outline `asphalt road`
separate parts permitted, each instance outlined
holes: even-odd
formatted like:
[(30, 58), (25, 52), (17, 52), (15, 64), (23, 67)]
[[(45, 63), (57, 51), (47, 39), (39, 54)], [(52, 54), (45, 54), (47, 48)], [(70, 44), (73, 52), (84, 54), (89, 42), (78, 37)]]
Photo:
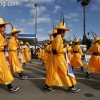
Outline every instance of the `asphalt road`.
[(25, 68), (24, 74), (29, 76), (28, 79), (24, 80), (20, 80), (17, 74), (13, 74), (13, 75), (15, 79), (13, 82), (14, 87), (15, 86), (19, 86), (20, 88), (17, 92), (13, 93), (9, 93), (7, 90), (6, 86), (0, 84), (0, 100), (100, 100), (100, 90), (95, 87), (98, 87), (100, 84), (100, 75), (95, 74), (91, 74), (92, 78), (93, 79), (87, 79), (83, 76), (85, 76), (85, 71), (83, 72), (81, 72), (80, 68), (73, 69), (76, 76), (77, 81), (77, 85), (75, 85), (81, 89), (80, 92), (76, 93), (68, 93), (67, 91), (67, 87), (55, 87), (56, 91), (54, 92), (43, 92), (43, 90), (45, 83), (45, 78), (46, 74), (45, 67), (41, 66), (42, 64), (43, 63), (39, 60), (34, 59), (32, 62), (33, 63), (27, 63), (26, 66), (23, 66), (24, 70)]

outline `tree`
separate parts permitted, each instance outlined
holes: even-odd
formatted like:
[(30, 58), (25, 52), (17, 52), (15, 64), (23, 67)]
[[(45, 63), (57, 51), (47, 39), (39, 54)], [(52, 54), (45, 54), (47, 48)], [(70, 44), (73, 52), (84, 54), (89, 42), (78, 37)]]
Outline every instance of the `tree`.
[(83, 37), (82, 44), (86, 44), (84, 45), (88, 44), (85, 42), (87, 42), (86, 29), (86, 7), (90, 2), (92, 0), (77, 0), (77, 2), (81, 2), (81, 4), (83, 7), (83, 16), (84, 14), (83, 23), (83, 29), (84, 33), (83, 31)]

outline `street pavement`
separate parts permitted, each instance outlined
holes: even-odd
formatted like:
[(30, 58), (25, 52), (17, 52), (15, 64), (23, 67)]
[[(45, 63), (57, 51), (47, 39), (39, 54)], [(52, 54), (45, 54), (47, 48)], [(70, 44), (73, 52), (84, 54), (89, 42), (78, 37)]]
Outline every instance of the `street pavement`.
[(80, 92), (76, 93), (68, 93), (67, 91), (67, 87), (55, 87), (56, 92), (43, 92), (43, 90), (45, 83), (45, 79), (46, 73), (45, 66), (42, 66), (42, 61), (41, 61), (38, 59), (34, 59), (33, 58), (32, 63), (27, 63), (25, 64), (27, 65), (23, 66), (24, 70), (24, 74), (29, 76), (28, 78), (24, 80), (20, 80), (18, 76), (18, 74), (13, 74), (13, 75), (15, 79), (12, 84), (15, 86), (19, 86), (20, 89), (17, 92), (13, 93), (9, 93), (5, 85), (0, 84), (0, 100), (100, 100), (100, 90), (96, 88), (100, 85), (100, 75), (98, 74), (91, 74), (92, 78), (90, 79), (86, 79), (85, 76), (86, 66), (84, 69), (85, 69), (82, 73), (80, 68), (75, 68), (74, 71), (77, 81), (77, 85), (75, 85), (81, 89)]

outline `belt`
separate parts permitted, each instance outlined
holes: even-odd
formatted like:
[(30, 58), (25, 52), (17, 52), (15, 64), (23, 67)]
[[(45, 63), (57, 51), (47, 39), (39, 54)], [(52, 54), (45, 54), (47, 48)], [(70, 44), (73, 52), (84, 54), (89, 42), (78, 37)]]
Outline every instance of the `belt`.
[(75, 53), (80, 53), (77, 51), (72, 51)]
[(97, 52), (93, 52), (92, 55), (98, 56), (100, 54)]
[(56, 50), (52, 50), (53, 55), (56, 55), (57, 53), (57, 51)]
[(1, 50), (0, 52), (5, 52), (5, 50)]

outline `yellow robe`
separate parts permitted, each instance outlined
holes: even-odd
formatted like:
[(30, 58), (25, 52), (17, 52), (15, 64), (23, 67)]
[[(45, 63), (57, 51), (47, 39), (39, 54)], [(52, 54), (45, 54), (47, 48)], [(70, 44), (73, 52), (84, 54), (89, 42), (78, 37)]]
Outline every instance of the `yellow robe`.
[(28, 46), (26, 46), (25, 51), (25, 57), (26, 61), (31, 61), (31, 55), (29, 54), (30, 50), (30, 47)]
[(52, 42), (52, 46), (51, 46), (53, 50), (56, 50), (57, 52), (57, 54), (53, 55), (52, 54), (52, 58), (51, 61), (52, 59), (51, 63), (52, 62), (50, 66), (49, 67), (48, 72), (47, 70), (46, 80), (46, 84), (49, 86), (55, 85), (56, 86), (65, 86), (69, 87), (76, 84), (76, 82), (75, 78), (73, 78), (69, 76), (68, 75), (68, 68), (64, 54), (66, 53), (66, 50), (63, 46), (63, 41), (60, 35), (56, 36)]
[[(76, 67), (80, 67), (84, 66), (83, 62), (82, 61), (81, 56), (83, 53), (81, 47), (78, 45), (74, 45), (73, 50), (72, 48), (73, 56), (70, 62), (71, 64), (71, 66)], [(74, 51), (78, 51), (80, 53), (74, 53)]]
[(9, 55), (10, 67), (11, 72), (18, 73), (22, 72), (23, 70), (22, 65), (21, 67), (20, 62), (18, 56), (18, 50), (17, 52), (18, 47), (17, 40), (16, 41), (15, 37), (13, 37), (9, 40), (8, 45), (9, 51)]
[(71, 61), (72, 57), (73, 57), (72, 52), (72, 46), (68, 46), (67, 51), (69, 60)]
[(21, 63), (25, 63), (26, 62), (25, 57), (24, 49), (21, 45), (20, 47), (20, 51), (21, 59)]
[[(88, 64), (87, 69), (89, 72), (92, 72), (100, 74), (100, 56), (99, 54), (99, 56), (92, 55), (90, 59)], [(90, 47), (89, 51), (88, 49), (86, 53), (88, 54), (89, 53), (98, 52), (100, 54), (100, 46), (97, 42), (96, 44), (95, 44), (91, 47)]]
[(2, 84), (6, 84), (11, 83), (14, 79), (11, 73), (9, 68), (8, 67), (5, 56), (4, 52), (1, 51), (4, 50), (4, 46), (5, 42), (6, 41), (4, 37), (0, 34), (0, 83)]
[(41, 59), (42, 51), (40, 46), (39, 51), (38, 58)]
[(44, 62), (44, 55), (45, 57), (44, 52), (45, 52), (43, 47), (41, 50), (41, 58)]
[(51, 44), (49, 44), (48, 47), (47, 52), (48, 50), (47, 61), (46, 65), (46, 69), (47, 71), (49, 67), (51, 62), (52, 56)]
[(48, 45), (47, 45), (44, 50), (45, 50), (44, 53), (44, 61), (45, 65), (47, 62), (47, 58), (48, 54), (47, 49), (48, 51)]

